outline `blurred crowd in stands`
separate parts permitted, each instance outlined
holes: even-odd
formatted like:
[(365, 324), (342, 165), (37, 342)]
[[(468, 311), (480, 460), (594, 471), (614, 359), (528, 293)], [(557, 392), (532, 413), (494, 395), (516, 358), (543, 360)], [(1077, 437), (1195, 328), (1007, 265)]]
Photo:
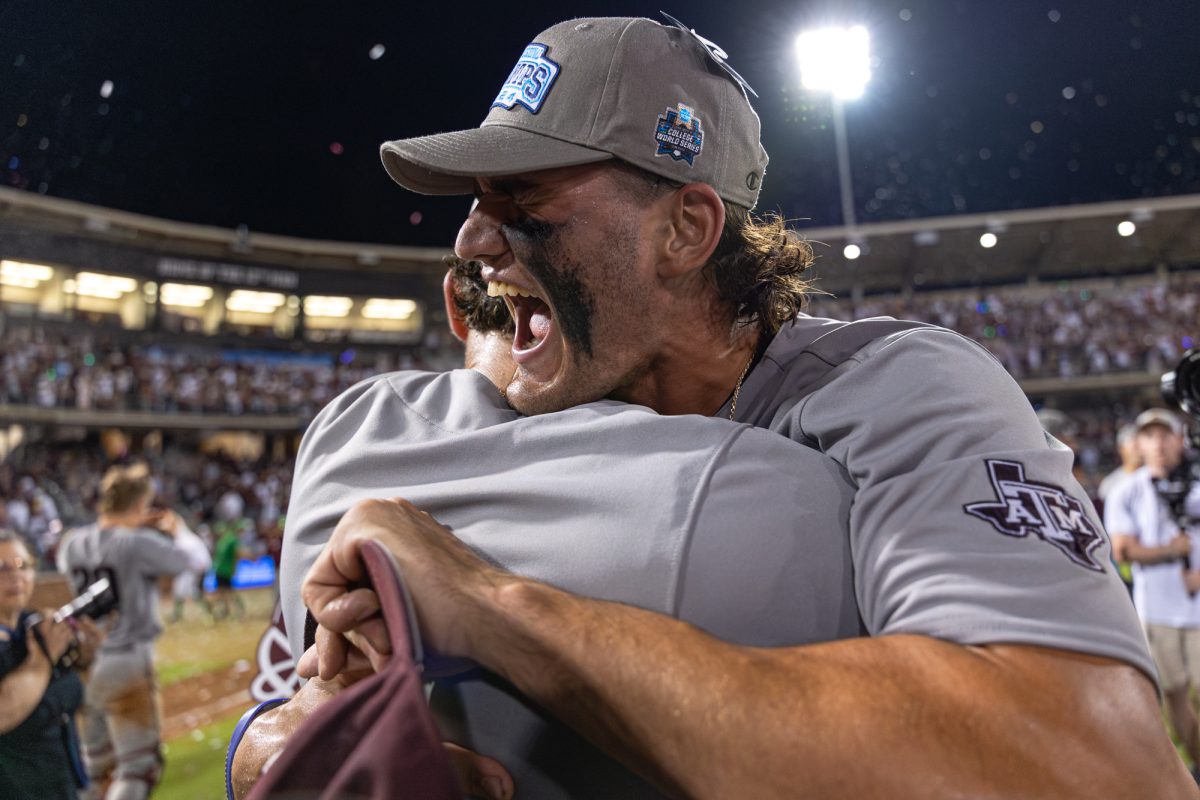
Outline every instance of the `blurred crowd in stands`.
[[(149, 463), (157, 491), (155, 505), (175, 510), (212, 551), (218, 539), (228, 530), (238, 537), (240, 556), (251, 559), (270, 554), (277, 566), (292, 477), (292, 459), (263, 458), (253, 462), (234, 459), (222, 454), (204, 455), (192, 447), (170, 446), (158, 450), (135, 453), (134, 458)], [(25, 539), (41, 568), (53, 569), (55, 550), (65, 530), (94, 521), (96, 497), (102, 473), (111, 463), (98, 445), (28, 443), (22, 445), (15, 457), (0, 466), (0, 526), (14, 531)]]
[[(154, 343), (149, 333), (142, 342), (115, 342), (94, 333), (10, 325), (0, 361), (0, 402), (51, 408), (233, 414), (293, 414), (309, 417), (343, 390), (368, 376), (397, 369), (451, 367), (460, 356), (417, 348), (396, 353), (382, 349), (361, 353), (281, 352), (222, 349), (193, 340), (173, 346)], [(1016, 378), (1068, 378), (1117, 372), (1161, 372), (1172, 367), (1197, 336), (1196, 321), (1200, 316), (1200, 273), (1189, 272), (1141, 285), (1085, 288), (1069, 283), (1038, 288), (999, 287), (976, 294), (935, 293), (870, 297), (856, 301), (818, 297), (811, 312), (844, 320), (884, 315), (936, 323), (981, 341)]]
[(848, 320), (883, 315), (928, 322), (950, 328), (983, 343), (1015, 378), (1069, 378), (1115, 372), (1162, 372), (1175, 366), (1183, 352), (1200, 341), (1200, 273), (1188, 272), (1145, 284), (1091, 288), (1068, 282), (1048, 287), (1001, 287), (970, 295), (913, 294), (909, 296), (869, 297), (859, 302), (821, 298), (814, 303), (813, 314)]
[[(381, 372), (412, 368), (446, 369), (461, 362), (461, 354), (444, 344), (402, 351), (331, 352), (245, 351), (189, 338), (162, 344), (148, 335), (127, 333), (119, 340), (106, 331), (54, 328), (25, 323), (7, 327), (0, 356), (0, 403), (89, 410), (234, 414), (293, 414), (310, 418), (327, 402), (357, 381)], [(1075, 377), (1120, 372), (1160, 373), (1172, 367), (1200, 333), (1200, 272), (1186, 272), (1158, 280), (1145, 278), (1129, 284), (1067, 283), (1041, 287), (1000, 287), (975, 293), (933, 293), (865, 298), (857, 302), (820, 296), (809, 312), (844, 319), (884, 315), (930, 322), (956, 330), (983, 343), (1018, 379)], [(158, 483), (160, 503), (175, 509), (210, 546), (232, 525), (245, 556), (277, 555), (291, 482), (291, 458), (277, 457), (248, 462), (174, 446), (131, 455), (148, 461)], [(23, 535), (44, 564), (49, 564), (63, 529), (90, 521), (100, 475), (109, 464), (101, 449), (30, 442), (0, 467), (0, 524)], [(1118, 463), (1116, 435), (1145, 405), (1128, 406), (1083, 397), (1049, 428), (1076, 451), (1078, 477), (1093, 496), (1101, 479)]]
[(151, 334), (146, 334), (144, 343), (118, 342), (106, 335), (25, 325), (9, 325), (0, 359), (0, 403), (87, 410), (225, 414), (294, 414), (310, 418), (331, 399), (365, 377), (392, 370), (430, 368), (445, 361), (441, 354), (415, 349), (395, 353), (378, 349), (366, 354), (349, 349), (336, 353), (239, 350), (224, 350), (198, 342), (174, 346), (155, 344)]

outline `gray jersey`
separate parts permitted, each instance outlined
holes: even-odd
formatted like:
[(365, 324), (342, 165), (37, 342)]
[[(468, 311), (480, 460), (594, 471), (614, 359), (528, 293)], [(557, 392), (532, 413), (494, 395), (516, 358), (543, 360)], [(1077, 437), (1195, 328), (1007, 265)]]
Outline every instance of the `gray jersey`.
[(967, 644), (1012, 642), (1060, 648), (1119, 659), (1156, 675), (1137, 616), (1111, 563), (1110, 541), (1085, 493), (1072, 476), (1073, 453), (1044, 433), (1021, 389), (982, 346), (948, 329), (881, 318), (846, 323), (804, 316), (778, 333), (745, 381), (737, 407), (739, 420), (766, 428), (820, 450), (843, 466), (857, 490), (849, 523), (856, 595), (869, 634), (923, 634)]
[(188, 567), (188, 555), (169, 538), (159, 532), (148, 529), (115, 528), (103, 530), (97, 524), (71, 531), (61, 544), (57, 561), (60, 570), (68, 576), (77, 594), (99, 578), (108, 578), (115, 588), (118, 602), (118, 615), (102, 646), (102, 651), (115, 651), (125, 649), (132, 645), (152, 642), (162, 631), (158, 610), (158, 576), (174, 576)]
[[(324, 408), (306, 435), (299, 453), (283, 551), (281, 594), (290, 640), (299, 649), (304, 615), (298, 594), (302, 578), (342, 514), (359, 498), (404, 496), (452, 528), (459, 537), (497, 565), (582, 595), (623, 602), (684, 619), (728, 641), (765, 646), (792, 645), (856, 636), (861, 632), (853, 588), (848, 531), (852, 488), (833, 459), (766, 431), (702, 417), (662, 417), (644, 408), (605, 401), (525, 420), (509, 410), (488, 380), (469, 370), (443, 374), (399, 373), (359, 385)], [(513, 774), (524, 795), (532, 797), (657, 797), (647, 785), (539, 711), (493, 676), (478, 673), (436, 685), (430, 700), (445, 736), (501, 761)]]

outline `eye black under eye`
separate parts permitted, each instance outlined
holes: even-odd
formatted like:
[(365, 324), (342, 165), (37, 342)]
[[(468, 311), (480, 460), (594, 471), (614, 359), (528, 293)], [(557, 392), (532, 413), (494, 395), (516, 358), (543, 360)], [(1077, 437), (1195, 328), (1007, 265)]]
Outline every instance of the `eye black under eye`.
[(502, 226), (505, 235), (511, 239), (519, 239), (530, 242), (543, 242), (550, 238), (557, 227), (551, 223), (535, 219), (526, 215), (519, 214), (514, 219)]

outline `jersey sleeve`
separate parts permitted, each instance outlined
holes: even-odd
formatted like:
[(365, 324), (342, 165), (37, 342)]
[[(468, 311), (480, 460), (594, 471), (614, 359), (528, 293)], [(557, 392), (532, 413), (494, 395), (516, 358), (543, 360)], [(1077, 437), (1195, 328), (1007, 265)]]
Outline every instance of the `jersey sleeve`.
[(872, 635), (921, 634), (966, 644), (1021, 643), (1051, 647), (1116, 658), (1155, 675), (1139, 622), (1110, 561), (1110, 544), (1091, 504), (1072, 475), (1073, 453), (1044, 433), (1020, 388), (981, 346), (948, 330), (932, 328), (910, 331), (868, 344), (792, 411), (797, 431), (844, 466), (857, 487), (850, 523), (856, 595), (866, 630)]
[(147, 575), (162, 576), (175, 576), (189, 567), (189, 559), (185, 550), (177, 545), (170, 537), (144, 529), (139, 536), (135, 546), (129, 548), (129, 555), (135, 560), (139, 569)]
[(212, 557), (203, 541), (198, 535), (194, 532), (180, 519), (177, 525), (175, 539), (176, 545), (185, 552), (188, 560), (188, 568), (196, 572), (204, 572), (212, 567)]

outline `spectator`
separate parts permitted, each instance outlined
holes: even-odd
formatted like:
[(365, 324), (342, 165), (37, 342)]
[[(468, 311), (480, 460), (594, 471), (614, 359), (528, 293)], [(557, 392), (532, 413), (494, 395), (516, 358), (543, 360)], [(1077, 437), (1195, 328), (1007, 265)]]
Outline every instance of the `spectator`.
[(1120, 460), (1120, 465), (1106, 476), (1099, 484), (1098, 495), (1100, 501), (1104, 502), (1114, 489), (1122, 482), (1142, 466), (1142, 459), (1137, 444), (1137, 431), (1135, 426), (1131, 424), (1121, 426), (1116, 438), (1116, 447)]
[(54, 622), (49, 609), (42, 612), (42, 620), (35, 622), (35, 615), (28, 607), (36, 576), (32, 554), (12, 532), (0, 531), (0, 796), (7, 798), (37, 798), (41, 800), (72, 800), (87, 783), (80, 757), (74, 715), (82, 703), (83, 686), (73, 666), (85, 667), (99, 634), (95, 626), (87, 619), (78, 624), (78, 639), (66, 622)]
[(1200, 729), (1190, 696), (1190, 688), (1200, 688), (1200, 597), (1189, 591), (1186, 574), (1200, 567), (1200, 551), (1192, 537), (1200, 531), (1186, 531), (1180, 510), (1193, 517), (1200, 516), (1200, 486), (1191, 486), (1182, 509), (1173, 509), (1162, 491), (1162, 483), (1180, 463), (1184, 452), (1183, 426), (1175, 415), (1162, 409), (1150, 409), (1137, 417), (1135, 442), (1145, 464), (1113, 489), (1105, 506), (1105, 524), (1111, 536), (1115, 558), (1133, 563), (1133, 600), (1145, 626), (1150, 647), (1157, 666), (1169, 719), (1193, 764), (1193, 773), (1200, 781)]

